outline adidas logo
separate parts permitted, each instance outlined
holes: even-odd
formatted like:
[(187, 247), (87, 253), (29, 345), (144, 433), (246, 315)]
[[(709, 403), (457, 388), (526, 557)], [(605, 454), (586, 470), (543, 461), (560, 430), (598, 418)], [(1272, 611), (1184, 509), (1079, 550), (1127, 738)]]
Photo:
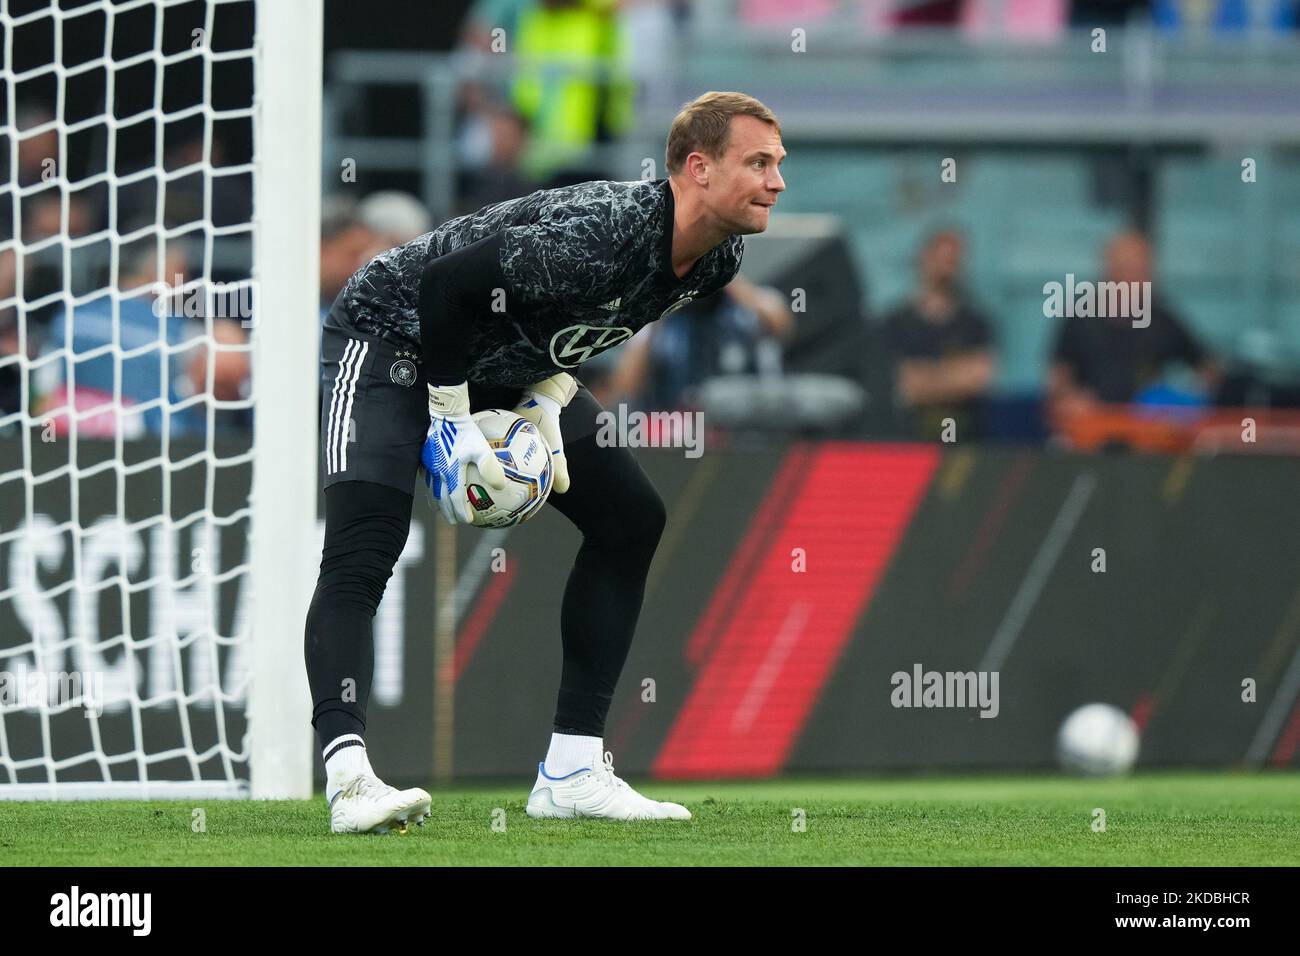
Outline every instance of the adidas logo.
[(619, 308), (621, 301), (621, 296), (599, 306), (600, 309), (611, 311), (615, 311)]

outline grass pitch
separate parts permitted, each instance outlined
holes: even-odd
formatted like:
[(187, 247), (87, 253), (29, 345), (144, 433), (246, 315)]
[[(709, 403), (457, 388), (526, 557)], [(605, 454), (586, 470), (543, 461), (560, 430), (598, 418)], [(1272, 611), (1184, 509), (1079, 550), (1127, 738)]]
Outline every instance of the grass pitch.
[[(382, 836), (332, 836), (323, 799), (287, 802), (214, 801), (31, 803), (0, 803), (0, 864), (82, 866), (327, 865), (758, 865), (1079, 865), (1088, 866), (1159, 865), (1300, 865), (1300, 773), (1258, 774), (1147, 774), (1123, 780), (1094, 781), (1048, 777), (996, 777), (700, 783), (650, 782), (641, 789), (655, 798), (683, 802), (695, 816), (684, 822), (533, 821), (523, 813), (528, 784), (507, 788), (434, 790), (434, 816), (424, 827)], [(1105, 832), (1093, 830), (1097, 807), (1105, 811)], [(198, 808), (207, 832), (193, 831)], [(799, 810), (807, 826), (798, 831)]]

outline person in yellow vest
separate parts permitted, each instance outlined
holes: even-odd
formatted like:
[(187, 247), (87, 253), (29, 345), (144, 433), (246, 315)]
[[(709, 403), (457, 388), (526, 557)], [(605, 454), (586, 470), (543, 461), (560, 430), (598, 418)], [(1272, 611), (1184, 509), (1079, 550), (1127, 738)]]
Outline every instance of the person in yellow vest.
[(519, 66), (511, 88), (512, 104), (530, 122), (531, 138), (522, 160), (523, 172), (537, 180), (545, 180), (566, 166), (583, 165), (591, 145), (615, 140), (631, 128), (634, 114), (635, 89), (627, 67), (627, 39), (615, 0), (541, 0), (520, 14), (513, 51)]

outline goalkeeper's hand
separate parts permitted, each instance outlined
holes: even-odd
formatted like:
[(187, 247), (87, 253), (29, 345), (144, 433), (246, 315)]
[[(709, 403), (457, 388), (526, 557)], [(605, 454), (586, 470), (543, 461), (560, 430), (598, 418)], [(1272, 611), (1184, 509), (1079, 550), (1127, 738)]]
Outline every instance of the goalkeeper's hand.
[(571, 401), (577, 390), (577, 381), (568, 373), (559, 373), (525, 389), (519, 404), (513, 409), (514, 413), (534, 423), (551, 451), (555, 471), (553, 488), (556, 493), (564, 493), (570, 488), (570, 480), (564, 451), (559, 419), (561, 411)]
[(428, 386), (430, 418), (431, 422), (422, 451), (425, 480), (445, 520), (450, 524), (473, 522), (471, 507), (465, 490), (467, 465), (474, 462), (483, 479), (490, 487), (498, 490), (507, 486), (503, 468), (469, 411), (468, 382), (452, 386)]

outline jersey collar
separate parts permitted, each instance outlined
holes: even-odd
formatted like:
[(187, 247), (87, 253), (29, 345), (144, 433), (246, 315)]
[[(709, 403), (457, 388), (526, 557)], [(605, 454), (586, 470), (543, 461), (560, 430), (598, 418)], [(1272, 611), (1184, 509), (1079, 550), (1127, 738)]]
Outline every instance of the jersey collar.
[(672, 285), (687, 285), (696, 278), (708, 253), (700, 257), (692, 266), (685, 277), (679, 278), (675, 273), (672, 266), (672, 245), (675, 211), (675, 199), (669, 180), (665, 178), (660, 180), (665, 195), (663, 228), (661, 238), (661, 262), (660, 273)]

